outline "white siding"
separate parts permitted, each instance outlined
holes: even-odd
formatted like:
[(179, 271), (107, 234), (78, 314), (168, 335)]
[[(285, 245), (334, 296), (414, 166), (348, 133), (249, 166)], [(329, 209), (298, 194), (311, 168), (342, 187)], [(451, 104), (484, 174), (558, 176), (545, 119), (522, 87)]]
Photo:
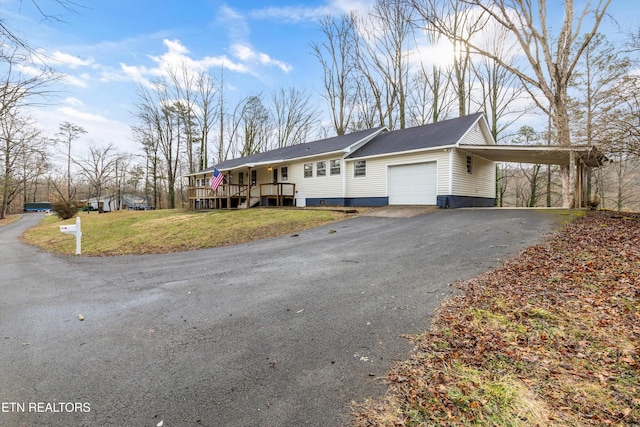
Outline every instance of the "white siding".
[(390, 156), (366, 159), (367, 163), (366, 168), (366, 177), (353, 178), (354, 168), (354, 161), (348, 161), (346, 170), (347, 176), (347, 192), (346, 197), (384, 197), (388, 196), (387, 187), (387, 166), (437, 161), (437, 168), (438, 194), (448, 194), (449, 169), (449, 153), (443, 150), (435, 152), (427, 152), (407, 154), (398, 154)]
[[(286, 182), (295, 183), (299, 197), (310, 198), (323, 198), (344, 197), (343, 192), (343, 179), (345, 172), (345, 162), (341, 158), (341, 174), (332, 176), (330, 172), (330, 161), (338, 158), (334, 156), (313, 159), (289, 164), (289, 180)], [(326, 176), (316, 177), (316, 161), (326, 161)], [(304, 178), (304, 163), (313, 163), (313, 177)]]
[(462, 144), (485, 145), (487, 145), (487, 141), (486, 141), (478, 123), (476, 123), (462, 139), (460, 142)]
[(452, 180), (452, 195), (491, 198), (495, 198), (495, 162), (489, 161), (480, 157), (472, 155), (472, 174), (468, 174), (466, 169), (467, 163), (467, 153), (457, 149), (453, 151)]

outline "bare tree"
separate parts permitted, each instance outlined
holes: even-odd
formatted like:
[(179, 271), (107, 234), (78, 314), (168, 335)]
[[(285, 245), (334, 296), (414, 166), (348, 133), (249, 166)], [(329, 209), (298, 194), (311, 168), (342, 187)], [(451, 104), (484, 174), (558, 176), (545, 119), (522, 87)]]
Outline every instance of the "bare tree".
[(32, 152), (32, 141), (38, 139), (40, 132), (36, 129), (31, 121), (23, 117), (16, 111), (5, 112), (0, 121), (0, 139), (2, 143), (0, 146), (0, 159), (2, 159), (2, 203), (0, 211), (0, 219), (5, 218), (10, 204), (19, 193), (25, 191), (24, 182), (26, 176), (20, 176), (20, 173), (24, 171), (24, 168), (19, 166), (26, 164), (26, 159)]
[(18, 53), (15, 49), (7, 50), (5, 46), (0, 46), (1, 55), (5, 62), (2, 76), (0, 78), (0, 123), (2, 127), (2, 141), (0, 152), (4, 167), (3, 194), (3, 206), (0, 214), (2, 218), (7, 214), (8, 198), (16, 196), (11, 189), (15, 165), (17, 160), (16, 156), (25, 154), (30, 148), (22, 144), (28, 144), (34, 137), (31, 131), (26, 133), (26, 129), (34, 129), (24, 117), (22, 112), (26, 107), (39, 105), (50, 93), (47, 87), (60, 77), (53, 74), (45, 67), (36, 68), (30, 67), (35, 73), (31, 72), (27, 73), (21, 71), (22, 65), (29, 62), (29, 58)]
[(456, 101), (455, 97), (451, 97), (451, 85), (449, 75), (449, 71), (445, 66), (434, 63), (430, 66), (421, 65), (419, 69), (412, 77), (410, 90), (408, 94), (409, 104), (408, 114), (410, 126), (421, 126), (430, 123), (435, 123), (450, 116)]
[[(489, 2), (481, 0), (463, 0), (467, 5), (482, 11), (496, 23), (506, 28), (526, 59), (526, 63), (513, 65), (506, 62), (495, 53), (481, 46), (478, 40), (470, 39), (455, 33), (438, 19), (429, 19), (432, 15), (421, 9), (421, 14), (440, 32), (464, 44), (472, 52), (491, 58), (518, 77), (539, 109), (551, 117), (558, 134), (558, 143), (563, 146), (571, 146), (568, 106), (568, 89), (571, 77), (580, 58), (596, 33), (609, 5), (612, 0), (598, 0), (593, 8), (591, 2), (586, 3), (580, 12), (575, 11), (574, 0), (564, 0), (564, 18), (556, 33), (547, 21), (548, 12), (545, 0), (532, 1), (528, 0), (493, 0)], [(570, 207), (575, 205), (575, 177), (569, 166), (563, 166), (561, 170), (563, 189), (563, 206)], [(592, 23), (588, 23), (587, 18), (592, 18)]]
[[(135, 114), (140, 121), (139, 131), (144, 135), (140, 140), (143, 144), (146, 144), (155, 151), (155, 144), (157, 144), (157, 151), (163, 156), (167, 183), (169, 208), (173, 209), (176, 205), (175, 190), (179, 162), (183, 141), (180, 135), (180, 122), (176, 120), (176, 105), (169, 92), (169, 84), (163, 79), (152, 82), (152, 89), (141, 86), (138, 92), (139, 100)], [(158, 164), (158, 169), (162, 166)]]
[[(117, 157), (114, 152), (114, 146), (110, 144), (105, 147), (100, 147), (93, 144), (89, 144), (89, 154), (84, 158), (73, 162), (79, 167), (87, 181), (90, 189), (90, 197), (94, 197), (99, 200), (103, 195), (103, 191), (111, 185), (114, 179), (113, 174), (117, 160)], [(99, 213), (102, 213), (102, 208), (99, 204)]]
[(195, 157), (194, 145), (198, 142), (199, 136), (199, 132), (196, 128), (195, 120), (196, 90), (196, 77), (186, 63), (183, 63), (176, 68), (167, 68), (168, 79), (165, 83), (165, 89), (167, 92), (167, 98), (165, 107), (169, 109), (175, 123), (175, 137), (179, 140), (178, 144), (184, 147), (187, 156), (188, 170), (189, 173), (195, 172), (198, 162)]
[[(0, 18), (0, 41), (3, 46), (11, 46), (12, 50), (20, 50), (27, 54), (38, 54), (34, 48), (29, 43), (29, 42), (17, 34), (15, 30), (6, 25), (3, 19)], [(66, 14), (77, 14), (79, 5), (76, 1), (70, 0), (49, 0), (48, 2), (59, 8)], [(50, 21), (62, 21), (60, 15), (53, 12), (48, 8), (46, 8), (42, 5), (47, 1), (30, 0), (44, 19)], [(0, 49), (0, 57), (5, 58), (4, 51)]]
[(465, 0), (410, 0), (417, 12), (426, 22), (425, 30), (434, 40), (441, 36), (447, 38), (452, 45), (453, 55), (453, 66), (452, 83), (456, 94), (459, 117), (469, 113), (472, 74), (470, 41), (483, 30), (489, 20), (481, 9), (475, 9), (467, 7)]
[(48, 150), (49, 139), (45, 138), (32, 138), (18, 159), (19, 178), (22, 182), (23, 204), (29, 201), (37, 202), (39, 196), (39, 185), (47, 172), (51, 166), (49, 159)]
[(242, 108), (242, 126), (244, 134), (243, 137), (243, 145), (240, 151), (240, 156), (247, 156), (261, 152), (269, 148), (270, 118), (269, 113), (263, 103), (262, 94), (259, 94), (248, 97)]
[(280, 148), (283, 147), (306, 142), (316, 127), (319, 119), (319, 114), (317, 109), (312, 105), (310, 96), (306, 91), (297, 89), (292, 87), (287, 90), (282, 88), (272, 93), (271, 101), (273, 120), (275, 129), (276, 147)]
[(612, 206), (616, 211), (631, 210), (637, 210), (639, 206), (640, 200), (637, 189), (640, 182), (640, 161), (638, 157), (623, 150), (615, 150), (609, 153), (609, 158), (610, 162), (604, 167), (600, 174), (602, 181), (598, 187), (601, 205), (601, 207), (606, 209)]
[[(524, 101), (524, 88), (520, 85), (517, 77), (499, 63), (488, 57), (481, 57), (478, 61), (472, 64), (472, 68), (478, 82), (477, 86), (480, 94), (471, 101), (476, 103), (481, 111), (485, 112), (494, 140), (498, 142), (503, 131), (508, 128), (529, 111), (530, 107), (513, 107), (519, 101)], [(506, 42), (508, 34), (506, 29), (499, 27), (495, 30), (497, 36), (487, 41), (487, 49), (499, 55), (506, 64), (515, 64), (516, 50)]]
[[(520, 169), (524, 177), (528, 183), (528, 191), (522, 190), (521, 191), (524, 206), (531, 207), (535, 207), (540, 197), (539, 189), (542, 183), (540, 179), (541, 164), (525, 165), (520, 164)], [(533, 145), (540, 143), (540, 136), (531, 126), (525, 125), (518, 130), (517, 136), (513, 140), (514, 144)]]
[(355, 78), (356, 74), (355, 53), (355, 29), (353, 15), (342, 15), (339, 19), (335, 19), (330, 16), (323, 17), (319, 24), (326, 40), (320, 44), (312, 43), (312, 52), (320, 62), (323, 70), (323, 81), (324, 91), (323, 96), (329, 105), (333, 126), (337, 135), (344, 135), (351, 123), (355, 106), (356, 91)]
[(66, 194), (64, 198), (67, 202), (71, 201), (74, 196), (75, 198), (75, 189), (73, 189), (72, 180), (72, 155), (71, 155), (73, 143), (82, 135), (88, 132), (82, 127), (66, 121), (59, 125), (59, 130), (56, 134), (58, 137), (58, 142), (64, 146), (67, 164), (66, 177)]
[(219, 93), (222, 97), (222, 88), (219, 89), (216, 81), (210, 73), (206, 72), (202, 72), (198, 76), (196, 84), (197, 90), (197, 95), (196, 105), (198, 110), (195, 116), (200, 132), (200, 144), (198, 154), (198, 165), (200, 170), (207, 168), (209, 161), (208, 151), (209, 135), (212, 130), (216, 118), (222, 119), (216, 107), (216, 97)]
[(160, 170), (160, 158), (158, 141), (155, 137), (155, 129), (152, 123), (146, 122), (141, 122), (139, 126), (132, 127), (134, 139), (142, 146), (145, 164), (144, 171), (144, 191), (146, 200), (153, 200), (153, 207), (161, 208), (161, 194), (159, 190)]
[(360, 18), (356, 21), (359, 35), (359, 49), (357, 53), (357, 64), (361, 72), (370, 86), (371, 90), (375, 97), (374, 102), (378, 111), (380, 125), (386, 124), (390, 128), (405, 128), (407, 120), (407, 93), (409, 89), (409, 54), (414, 46), (408, 46), (413, 40), (413, 11), (404, 0), (378, 0), (369, 14)]
[[(571, 81), (574, 96), (570, 97), (569, 110), (572, 120), (572, 132), (574, 139), (585, 145), (597, 146), (599, 150), (606, 153), (613, 142), (621, 140), (620, 129), (616, 126), (611, 126), (612, 123), (619, 124), (630, 116), (623, 113), (628, 97), (627, 84), (629, 80), (627, 76), (631, 70), (632, 64), (629, 58), (621, 55), (620, 50), (615, 48), (602, 34), (596, 34), (581, 58)], [(587, 171), (587, 196), (591, 199), (592, 189), (592, 171), (590, 167)], [(624, 128), (633, 129), (637, 123), (635, 119)], [(628, 140), (625, 129), (622, 136), (622, 140)]]

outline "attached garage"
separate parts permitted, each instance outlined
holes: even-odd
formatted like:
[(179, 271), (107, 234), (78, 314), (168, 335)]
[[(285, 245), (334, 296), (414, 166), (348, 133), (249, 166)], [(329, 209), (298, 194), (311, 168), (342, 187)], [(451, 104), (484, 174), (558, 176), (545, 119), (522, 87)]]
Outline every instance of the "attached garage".
[(437, 196), (437, 162), (426, 162), (413, 164), (388, 166), (387, 177), (387, 186), (389, 205), (435, 205)]

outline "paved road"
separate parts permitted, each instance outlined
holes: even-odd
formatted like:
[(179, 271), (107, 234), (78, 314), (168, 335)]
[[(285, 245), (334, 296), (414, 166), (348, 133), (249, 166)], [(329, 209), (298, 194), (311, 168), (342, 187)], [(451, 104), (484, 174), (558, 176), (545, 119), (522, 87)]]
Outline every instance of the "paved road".
[(386, 392), (382, 378), (393, 362), (408, 357), (411, 344), (399, 335), (426, 330), (435, 307), (454, 290), (447, 284), (471, 277), (498, 265), (505, 257), (533, 243), (555, 228), (556, 214), (530, 210), (446, 210), (408, 218), (358, 217), (285, 237), (231, 247), (163, 255), (104, 258), (54, 256), (18, 242), (20, 233), (40, 220), (37, 214), (25, 215), (19, 222), (0, 228), (0, 423), (4, 426), (108, 426), (188, 426), (340, 426), (349, 422), (349, 403)]

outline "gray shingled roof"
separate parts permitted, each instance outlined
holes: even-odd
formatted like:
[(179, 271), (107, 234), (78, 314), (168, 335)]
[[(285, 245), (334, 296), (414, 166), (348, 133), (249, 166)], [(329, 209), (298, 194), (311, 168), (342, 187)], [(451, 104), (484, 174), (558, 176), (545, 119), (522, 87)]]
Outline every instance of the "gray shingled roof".
[[(374, 134), (383, 128), (379, 128), (365, 130), (312, 142), (294, 145), (248, 156), (228, 160), (213, 166), (220, 170), (227, 170), (247, 164), (274, 162), (340, 151)], [(214, 167), (211, 167), (200, 172), (212, 171)]]
[(422, 126), (393, 131), (382, 134), (376, 137), (368, 143), (346, 157), (351, 159), (393, 153), (453, 145), (457, 143), (477, 120), (482, 117), (482, 113), (477, 113), (471, 115), (439, 122)]
[[(454, 145), (459, 142), (472, 125), (482, 117), (482, 112), (466, 116), (417, 127), (400, 130), (382, 132), (354, 152), (345, 157), (351, 159), (393, 153)], [(341, 151), (379, 132), (383, 127), (365, 130), (312, 142), (294, 145), (248, 156), (228, 160), (197, 173), (212, 171), (214, 167), (220, 170), (227, 170), (250, 164), (262, 164), (271, 162), (275, 163), (288, 160)]]

